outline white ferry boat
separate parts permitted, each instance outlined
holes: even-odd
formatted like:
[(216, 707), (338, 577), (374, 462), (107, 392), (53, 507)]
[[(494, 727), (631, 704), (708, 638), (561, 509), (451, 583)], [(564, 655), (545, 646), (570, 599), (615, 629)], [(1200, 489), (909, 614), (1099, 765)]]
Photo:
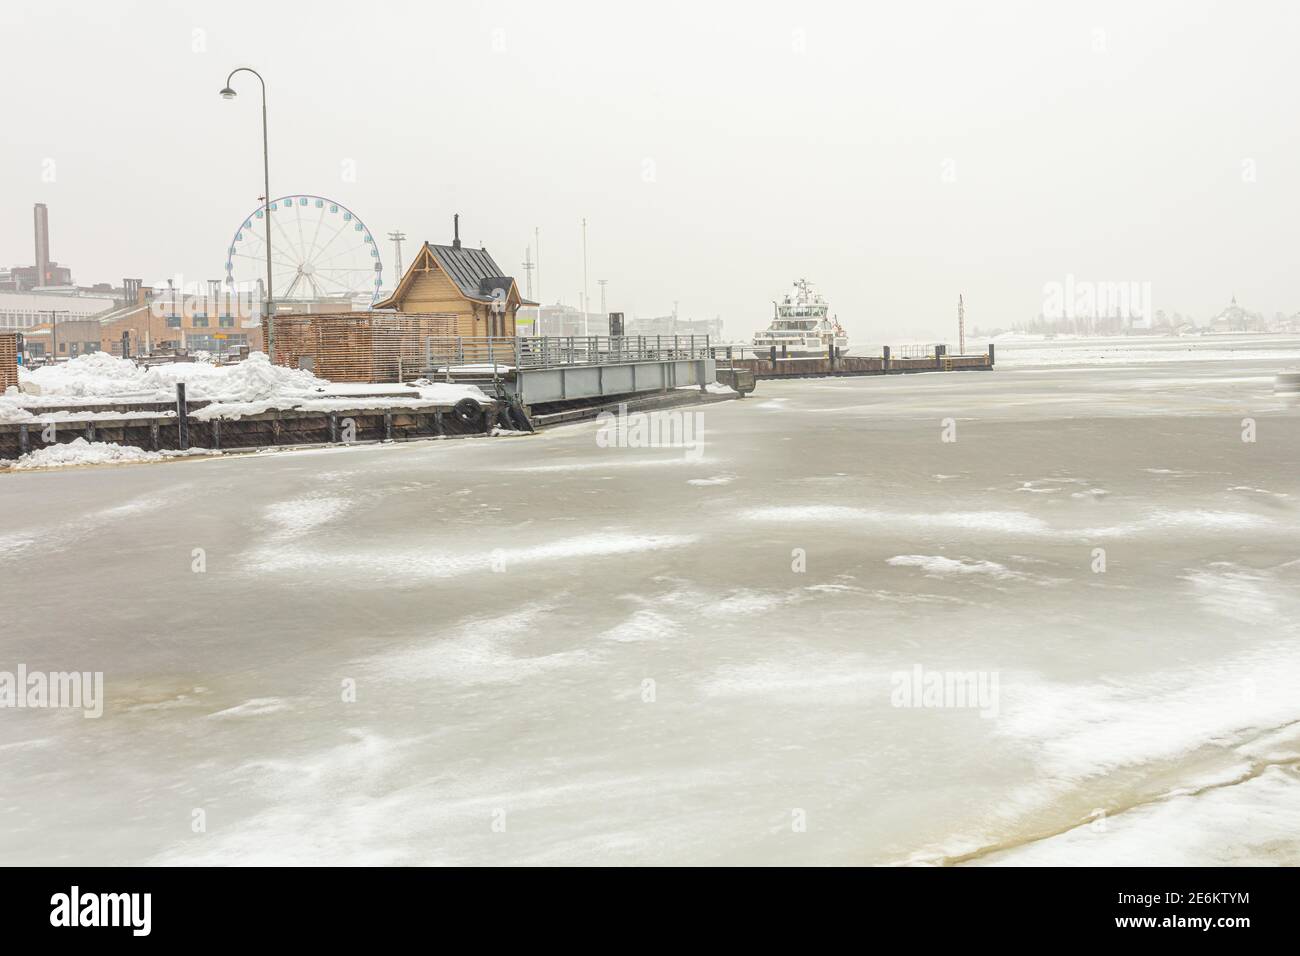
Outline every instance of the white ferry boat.
[(794, 281), (793, 289), (779, 301), (774, 303), (775, 314), (768, 328), (754, 334), (753, 347), (756, 351), (769, 351), (774, 345), (779, 353), (791, 357), (826, 357), (832, 342), (843, 356), (849, 352), (849, 340), (837, 318), (829, 315), (828, 303), (805, 278)]

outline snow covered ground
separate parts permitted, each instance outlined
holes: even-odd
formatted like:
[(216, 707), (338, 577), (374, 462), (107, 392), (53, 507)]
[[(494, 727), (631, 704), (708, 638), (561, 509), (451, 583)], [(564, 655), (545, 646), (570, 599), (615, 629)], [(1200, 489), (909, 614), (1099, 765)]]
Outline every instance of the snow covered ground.
[[(1034, 863), (1299, 863), (1300, 667), (1300, 415), (1271, 391), (1278, 360), (1241, 355), (1222, 360), (760, 383), (755, 399), (704, 406), (704, 457), (670, 447), (600, 447), (594, 421), (508, 442), (418, 443), (192, 461), (173, 467), (0, 474), (0, 567), (17, 619), (0, 640), (0, 670), (103, 670), (107, 697), (103, 718), (28, 708), (0, 718), (0, 847), (9, 863)], [(898, 674), (997, 675), (996, 708), (896, 704)]]
[(997, 365), (1003, 367), (1065, 367), (1088, 368), (1107, 365), (1132, 365), (1216, 361), (1270, 361), (1279, 363), (1279, 369), (1300, 363), (1300, 336), (1288, 335), (1240, 334), (1198, 336), (1142, 336), (1061, 338), (1047, 339), (1019, 336), (1009, 339), (995, 338)]
[(87, 413), (42, 413), (41, 408), (109, 402), (174, 402), (177, 382), (185, 382), (188, 400), (215, 403), (193, 413), (200, 419), (235, 418), (274, 409), (330, 411), (355, 408), (360, 404), (373, 408), (414, 408), (453, 403), (467, 397), (484, 404), (490, 400), (477, 386), (428, 382), (417, 385), (363, 386), (329, 383), (305, 371), (272, 365), (264, 353), (253, 352), (246, 361), (221, 367), (202, 362), (164, 364), (145, 368), (105, 352), (95, 352), (61, 364), (20, 371), (21, 392), (12, 388), (0, 398), (0, 423), (84, 419)]
[(51, 445), (32, 451), (7, 465), (15, 470), (41, 469), (87, 465), (124, 464), (160, 461), (177, 458), (220, 454), (220, 452), (201, 448), (191, 448), (185, 451), (169, 450), (154, 452), (135, 447), (103, 442), (89, 442), (82, 438), (78, 438), (71, 442)]

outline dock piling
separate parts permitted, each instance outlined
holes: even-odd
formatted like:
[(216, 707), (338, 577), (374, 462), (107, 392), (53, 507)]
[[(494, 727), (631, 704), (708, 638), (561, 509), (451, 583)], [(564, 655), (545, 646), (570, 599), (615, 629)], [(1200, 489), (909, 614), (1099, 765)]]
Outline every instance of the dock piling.
[(182, 382), (177, 382), (177, 393), (178, 446), (181, 451), (189, 449), (188, 422), (188, 410), (186, 398), (186, 384)]

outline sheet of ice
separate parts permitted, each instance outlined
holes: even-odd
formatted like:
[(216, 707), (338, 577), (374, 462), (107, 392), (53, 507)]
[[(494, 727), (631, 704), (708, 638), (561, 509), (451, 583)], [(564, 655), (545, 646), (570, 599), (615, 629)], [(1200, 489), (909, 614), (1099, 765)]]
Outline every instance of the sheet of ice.
[(1149, 336), (1044, 339), (1040, 337), (1013, 336), (995, 338), (997, 365), (1008, 368), (1030, 368), (1127, 366), (1195, 362), (1240, 362), (1244, 360), (1269, 360), (1282, 366), (1300, 362), (1300, 339), (1292, 335), (1243, 335)]
[[(0, 720), (5, 779), (0, 841), (7, 861), (100, 863), (787, 864), (1016, 861), (1297, 863), (1294, 770), (1300, 746), (1277, 728), (1300, 725), (1300, 559), (1299, 415), (1277, 403), (1259, 374), (1273, 359), (1245, 358), (1113, 367), (999, 368), (989, 373), (759, 383), (761, 401), (711, 404), (708, 458), (685, 471), (646, 463), (685, 459), (680, 449), (596, 448), (594, 425), (552, 430), (526, 442), (421, 443), (193, 461), (182, 467), (0, 473), (0, 506), (8, 516), (0, 562), (31, 623), (4, 636), (2, 660), (50, 670), (104, 670), (109, 693), (103, 720), (25, 709)], [(998, 714), (892, 702), (896, 675), (926, 672), (998, 675)], [(958, 443), (940, 443), (940, 422), (960, 416)], [(1241, 442), (1242, 417), (1259, 420), (1259, 441)], [(193, 808), (208, 808), (209, 832), (191, 832)], [(1088, 822), (1096, 809), (1107, 815), (1100, 843)], [(791, 808), (806, 810), (807, 829), (792, 832)], [(207, 573), (193, 571), (193, 549), (207, 552)], [(735, 474), (726, 487), (687, 483)]]

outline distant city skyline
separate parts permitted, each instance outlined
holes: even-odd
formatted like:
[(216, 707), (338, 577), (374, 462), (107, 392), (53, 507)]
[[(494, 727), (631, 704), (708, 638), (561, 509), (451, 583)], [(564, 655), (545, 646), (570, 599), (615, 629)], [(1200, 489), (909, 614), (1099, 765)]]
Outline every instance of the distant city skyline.
[[(467, 244), (485, 245), (522, 280), (524, 250), (533, 247), (542, 301), (578, 304), (583, 288), (581, 220), (588, 220), (589, 275), (608, 279), (608, 309), (639, 315), (721, 316), (733, 337), (765, 325), (773, 298), (797, 276), (812, 279), (855, 339), (952, 337), (957, 295), (964, 294), (969, 327), (1011, 326), (1041, 312), (1045, 285), (1066, 276), (1151, 283), (1155, 308), (1208, 321), (1231, 297), (1268, 316), (1300, 312), (1290, 229), (1299, 200), (1293, 47), (1300, 11), (1279, 1), (1246, 18), (1217, 3), (1098, 3), (1076, 11), (929, 3), (874, 10), (831, 5), (667, 4), (633, 24), (585, 3), (559, 10), (509, 2), (457, 7), (314, 5), (312, 13), (236, 1), (198, 12), (108, 2), (66, 17), (44, 4), (18, 1), (0, 12), (2, 29), (28, 38), (0, 63), (12, 89), (40, 76), (43, 96), (15, 98), (6, 116), (0, 266), (32, 265), (32, 203), (50, 208), (50, 260), (71, 267), (79, 285), (182, 274), (196, 282), (220, 277), (228, 238), (262, 193), (260, 117), (253, 85), (231, 103), (216, 96), (229, 70), (246, 64), (262, 70), (268, 85), (272, 193), (328, 195), (357, 210), (377, 238), (401, 229), (411, 242), (448, 241), (455, 212)], [(50, 49), (76, 70), (49, 70)]]

